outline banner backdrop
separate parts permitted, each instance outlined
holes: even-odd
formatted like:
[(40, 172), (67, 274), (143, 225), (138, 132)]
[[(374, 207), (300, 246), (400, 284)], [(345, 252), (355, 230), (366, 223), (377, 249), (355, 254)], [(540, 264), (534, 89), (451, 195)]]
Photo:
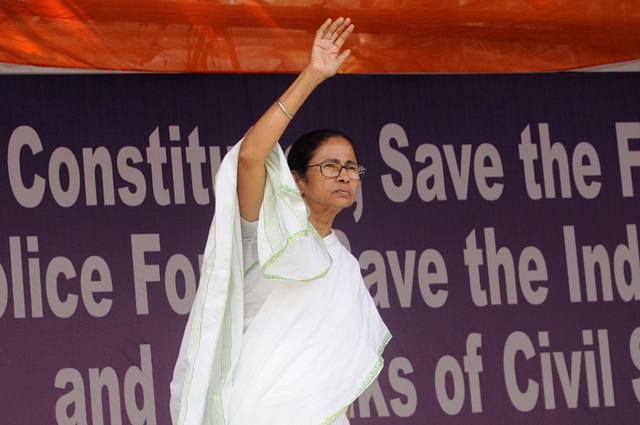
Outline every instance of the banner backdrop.
[[(321, 86), (299, 112), (281, 142), (286, 148), (302, 133), (318, 128), (338, 128), (356, 140), (359, 162), (368, 167), (357, 203), (339, 216), (334, 226), (359, 262), (367, 285), (394, 337), (384, 354), (386, 364), (378, 380), (352, 406), (352, 424), (557, 424), (636, 423), (640, 413), (640, 261), (638, 238), (640, 175), (640, 77), (636, 74), (546, 74), (538, 75), (454, 75), (338, 76)], [(2, 424), (169, 424), (169, 382), (198, 278), (200, 257), (214, 209), (213, 177), (225, 153), (295, 78), (289, 75), (84, 75), (80, 76), (4, 76), (0, 78), (0, 336), (0, 416)]]

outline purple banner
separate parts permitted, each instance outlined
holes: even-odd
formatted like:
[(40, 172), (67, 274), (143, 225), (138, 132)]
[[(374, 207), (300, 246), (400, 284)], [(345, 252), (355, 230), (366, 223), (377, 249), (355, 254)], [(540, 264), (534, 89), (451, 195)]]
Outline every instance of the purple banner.
[[(286, 149), (299, 135), (316, 128), (337, 128), (356, 140), (358, 158), (367, 168), (357, 203), (337, 217), (335, 228), (360, 263), (364, 279), (394, 337), (385, 351), (385, 366), (378, 380), (352, 405), (352, 424), (448, 424), (635, 423), (640, 414), (640, 256), (638, 241), (640, 174), (640, 77), (636, 74), (544, 74), (540, 75), (388, 76), (337, 76), (320, 87), (298, 113), (281, 142)], [(295, 78), (289, 75), (78, 75), (74, 76), (0, 76), (0, 214), (0, 419), (6, 424), (169, 424), (169, 382), (199, 275), (199, 265), (214, 208), (213, 179), (222, 157)]]

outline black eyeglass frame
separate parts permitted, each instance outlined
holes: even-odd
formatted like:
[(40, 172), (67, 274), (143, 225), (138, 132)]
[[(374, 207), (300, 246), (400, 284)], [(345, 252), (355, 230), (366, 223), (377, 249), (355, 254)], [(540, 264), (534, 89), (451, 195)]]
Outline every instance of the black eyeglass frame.
[[(343, 165), (336, 162), (332, 162), (322, 162), (317, 164), (309, 165), (305, 168), (308, 168), (318, 166), (320, 169), (321, 175), (328, 178), (334, 178), (339, 177), (343, 169), (347, 169), (347, 174), (350, 179), (355, 180), (362, 180), (362, 176), (363, 176), (366, 169), (365, 167), (359, 164), (351, 164)], [(325, 165), (332, 165), (340, 167), (337, 174), (334, 176), (326, 176), (323, 170)], [(353, 166), (357, 167), (357, 172), (359, 177), (356, 179), (350, 176), (349, 176), (349, 172), (348, 167), (353, 167)]]

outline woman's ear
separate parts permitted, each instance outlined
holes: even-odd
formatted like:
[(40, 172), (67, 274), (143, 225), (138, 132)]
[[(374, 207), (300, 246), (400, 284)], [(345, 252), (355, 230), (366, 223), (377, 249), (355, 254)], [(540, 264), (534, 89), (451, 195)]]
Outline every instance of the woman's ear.
[(297, 171), (293, 170), (291, 172), (297, 187), (302, 196), (303, 195), (304, 195), (302, 184), (300, 184), (304, 181)]

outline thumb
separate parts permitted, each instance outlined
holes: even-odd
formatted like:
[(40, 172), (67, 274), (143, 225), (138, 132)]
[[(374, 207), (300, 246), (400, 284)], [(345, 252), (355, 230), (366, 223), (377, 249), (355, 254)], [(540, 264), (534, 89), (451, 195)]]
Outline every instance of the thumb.
[(340, 66), (344, 63), (351, 53), (351, 49), (346, 49), (338, 56), (337, 60)]

